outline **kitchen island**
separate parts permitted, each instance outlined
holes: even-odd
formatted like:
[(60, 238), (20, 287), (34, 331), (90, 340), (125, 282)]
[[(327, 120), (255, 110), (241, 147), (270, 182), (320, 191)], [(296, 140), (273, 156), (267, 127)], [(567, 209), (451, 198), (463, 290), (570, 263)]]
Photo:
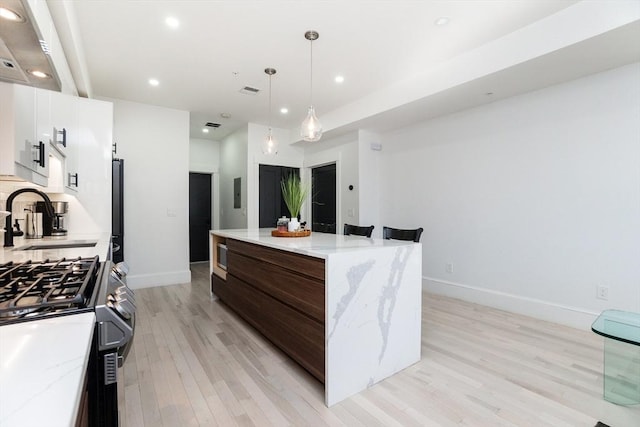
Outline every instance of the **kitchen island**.
[(330, 406), (381, 381), (420, 360), (421, 328), (421, 245), (417, 243), (318, 233), (312, 233), (310, 237), (292, 238), (271, 237), (271, 229), (244, 230), (215, 230), (211, 232), (211, 283), (213, 296), (220, 299), (325, 385), (325, 403)]

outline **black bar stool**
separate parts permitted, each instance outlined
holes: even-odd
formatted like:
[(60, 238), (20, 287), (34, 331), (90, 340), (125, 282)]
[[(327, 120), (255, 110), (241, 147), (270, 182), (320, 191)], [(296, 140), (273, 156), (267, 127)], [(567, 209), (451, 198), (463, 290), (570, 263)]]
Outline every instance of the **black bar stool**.
[(421, 235), (423, 231), (423, 228), (413, 229), (399, 229), (383, 226), (383, 239), (392, 239), (397, 240), (412, 241), (418, 243), (420, 240)]
[(344, 224), (344, 228), (343, 235), (353, 235), (364, 236), (369, 238), (371, 237), (374, 226), (359, 226), (348, 224)]

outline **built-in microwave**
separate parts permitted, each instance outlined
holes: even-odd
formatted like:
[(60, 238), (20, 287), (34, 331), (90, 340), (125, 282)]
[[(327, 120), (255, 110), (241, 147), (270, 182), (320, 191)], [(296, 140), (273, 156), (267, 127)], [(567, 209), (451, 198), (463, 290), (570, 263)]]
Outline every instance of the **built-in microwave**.
[(218, 266), (226, 271), (227, 269), (227, 248), (226, 244), (220, 243), (217, 244), (218, 250), (218, 257), (217, 264)]

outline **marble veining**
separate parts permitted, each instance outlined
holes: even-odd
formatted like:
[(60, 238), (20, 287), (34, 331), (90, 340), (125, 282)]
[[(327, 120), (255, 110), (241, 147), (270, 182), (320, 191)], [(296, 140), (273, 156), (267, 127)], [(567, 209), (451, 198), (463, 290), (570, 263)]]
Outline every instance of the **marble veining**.
[(371, 269), (375, 262), (375, 260), (371, 260), (357, 265), (350, 268), (347, 272), (347, 281), (349, 285), (348, 292), (340, 298), (333, 316), (334, 321), (332, 330), (328, 337), (331, 338), (342, 316), (355, 296), (362, 281), (365, 276)]
[(383, 342), (378, 360), (381, 362), (385, 354), (388, 342), (388, 336), (394, 309), (396, 305), (397, 295), (399, 288), (403, 282), (402, 279), (403, 273), (413, 248), (409, 246), (407, 247), (401, 247), (397, 248), (394, 258), (392, 262), (386, 286), (383, 288), (378, 307), (378, 321)]

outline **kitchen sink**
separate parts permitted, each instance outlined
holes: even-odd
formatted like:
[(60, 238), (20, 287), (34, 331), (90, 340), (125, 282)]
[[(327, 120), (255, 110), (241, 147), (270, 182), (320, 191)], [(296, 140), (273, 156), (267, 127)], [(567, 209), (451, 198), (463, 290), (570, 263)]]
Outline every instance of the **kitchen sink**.
[(34, 250), (42, 250), (59, 249), (78, 248), (95, 247), (98, 241), (62, 241), (58, 242), (52, 241), (30, 244), (13, 249), (17, 251)]

